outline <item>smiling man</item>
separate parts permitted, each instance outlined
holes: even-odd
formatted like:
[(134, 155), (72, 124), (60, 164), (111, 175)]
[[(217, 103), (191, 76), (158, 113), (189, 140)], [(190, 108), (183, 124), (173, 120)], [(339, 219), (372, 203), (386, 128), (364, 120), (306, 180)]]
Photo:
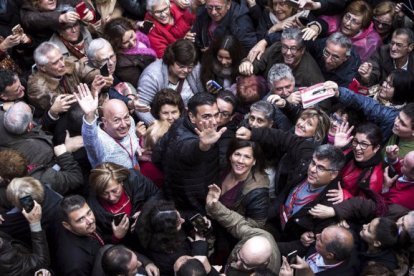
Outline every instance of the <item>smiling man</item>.
[(195, 42), (197, 46), (202, 50), (208, 49), (212, 41), (225, 35), (233, 35), (242, 45), (247, 52), (254, 46), (257, 41), (255, 28), (249, 15), (249, 11), (246, 5), (239, 5), (237, 2), (229, 0), (207, 0), (205, 5), (197, 16), (196, 21), (193, 27), (192, 31), (196, 33)]
[(85, 114), (83, 119), (82, 134), (84, 145), (88, 155), (88, 158), (93, 168), (99, 164), (105, 162), (112, 162), (124, 166), (128, 168), (139, 169), (137, 156), (140, 154), (139, 139), (136, 134), (136, 129), (134, 119), (130, 116), (129, 111), (125, 103), (117, 99), (112, 99), (105, 102), (102, 107), (103, 116), (100, 124), (97, 122), (98, 118), (96, 114), (98, 107), (98, 99), (97, 95), (92, 95), (89, 89), (84, 83), (78, 86), (79, 94), (76, 95), (77, 100)]
[(260, 59), (256, 59), (253, 63), (247, 59), (244, 59), (239, 68), (240, 73), (244, 75), (259, 74), (266, 76), (268, 76), (272, 66), (277, 63), (283, 63), (290, 67), (298, 86), (310, 86), (324, 81), (324, 78), (318, 65), (314, 59), (307, 50), (302, 37), (302, 31), (298, 28), (287, 28), (283, 30), (281, 37), (281, 41), (275, 43), (268, 48)]
[(55, 255), (57, 259), (56, 266), (59, 275), (77, 275), (81, 276), (92, 275), (92, 271), (94, 263), (95, 256), (100, 248), (105, 243), (97, 232), (94, 213), (90, 208), (83, 197), (77, 195), (64, 198), (60, 205), (62, 217), (61, 227), (55, 239), (56, 247)]

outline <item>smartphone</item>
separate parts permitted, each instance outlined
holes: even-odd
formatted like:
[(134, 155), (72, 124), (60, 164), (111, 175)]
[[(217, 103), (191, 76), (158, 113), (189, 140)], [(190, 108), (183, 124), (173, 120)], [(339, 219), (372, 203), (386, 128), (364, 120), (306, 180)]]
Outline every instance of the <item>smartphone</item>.
[(83, 2), (78, 3), (76, 6), (76, 11), (79, 15), (81, 20), (84, 18), (88, 10), (87, 6), (86, 6), (85, 2), (81, 1)]
[(203, 234), (209, 231), (208, 223), (206, 222), (201, 214), (198, 213), (189, 219), (191, 223), (197, 231)]
[(391, 178), (393, 178), (397, 173), (393, 165), (389, 165), (388, 170), (388, 176)]
[(295, 264), (296, 262), (297, 250), (293, 250), (295, 251), (290, 252), (287, 256), (288, 263), (291, 264)]
[(20, 35), (24, 33), (24, 31), (20, 24), (18, 24), (12, 28), (12, 34), (15, 35)]
[(120, 214), (116, 214), (113, 216), (113, 220), (116, 226), (118, 226), (121, 222), (123, 218), (125, 215), (125, 213), (118, 213)]
[(23, 208), (27, 213), (31, 212), (31, 211), (34, 207), (34, 201), (31, 195), (29, 195), (24, 197), (23, 197), (19, 199), (20, 203)]
[(414, 21), (414, 14), (413, 10), (404, 3), (402, 3), (402, 12), (410, 19)]
[(150, 21), (146, 20), (143, 23), (142, 32), (146, 34), (148, 34), (153, 27), (154, 23)]
[(215, 81), (214, 80), (210, 80), (207, 82), (207, 86), (211, 86), (213, 88), (217, 90), (221, 90), (222, 88), (222, 86)]
[(100, 74), (105, 77), (109, 76), (109, 72), (107, 63), (101, 67), (100, 70)]

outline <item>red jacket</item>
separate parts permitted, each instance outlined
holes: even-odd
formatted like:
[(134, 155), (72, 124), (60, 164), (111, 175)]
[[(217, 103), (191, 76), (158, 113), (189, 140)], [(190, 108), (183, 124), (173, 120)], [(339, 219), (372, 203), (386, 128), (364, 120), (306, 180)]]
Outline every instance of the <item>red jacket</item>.
[(414, 210), (414, 181), (401, 181), (402, 175), (401, 170), (402, 164), (402, 160), (398, 160), (400, 161), (393, 165), (398, 175), (400, 176), (395, 183), (389, 190), (388, 192), (382, 194), (384, 199), (387, 204), (398, 204), (403, 206), (411, 210)]
[(174, 19), (174, 25), (166, 25), (162, 24), (155, 19), (149, 12), (146, 13), (145, 20), (153, 21), (154, 26), (149, 33), (148, 36), (152, 47), (156, 52), (158, 58), (162, 58), (164, 54), (165, 48), (170, 44), (174, 43), (178, 39), (183, 38), (190, 29), (195, 21), (195, 15), (188, 10), (183, 10), (176, 5), (175, 3), (171, 3), (170, 10), (171, 15)]
[[(355, 165), (354, 159), (353, 159), (347, 163), (343, 169), (341, 174), (342, 178), (342, 183), (344, 198), (344, 200), (354, 196), (364, 196), (363, 192), (360, 189), (357, 182), (363, 170)], [(383, 176), (382, 164), (381, 163), (375, 166), (369, 179), (369, 189), (380, 194), (382, 190)]]

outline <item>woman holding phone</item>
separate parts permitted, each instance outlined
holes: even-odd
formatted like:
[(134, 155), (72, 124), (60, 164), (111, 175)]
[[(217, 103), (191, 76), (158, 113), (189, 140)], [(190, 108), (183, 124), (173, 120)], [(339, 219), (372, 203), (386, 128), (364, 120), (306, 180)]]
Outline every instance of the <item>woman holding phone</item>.
[(156, 54), (147, 36), (143, 33), (137, 30), (130, 21), (124, 18), (117, 18), (109, 21), (104, 28), (104, 35), (111, 44), (117, 56), (117, 60), (115, 74), (121, 81), (130, 83), (135, 86), (143, 70), (156, 59)]
[[(161, 197), (160, 192), (154, 184), (140, 173), (132, 169), (130, 170), (124, 167), (111, 162), (107, 162), (99, 165), (91, 171), (89, 181), (91, 193), (88, 199), (88, 203), (95, 215), (97, 225), (101, 230), (103, 235), (107, 237), (112, 237), (113, 243), (118, 243), (121, 238), (121, 234), (125, 235), (128, 230), (134, 228), (136, 219), (142, 207), (147, 200)], [(125, 238), (129, 239), (132, 237), (128, 236)]]

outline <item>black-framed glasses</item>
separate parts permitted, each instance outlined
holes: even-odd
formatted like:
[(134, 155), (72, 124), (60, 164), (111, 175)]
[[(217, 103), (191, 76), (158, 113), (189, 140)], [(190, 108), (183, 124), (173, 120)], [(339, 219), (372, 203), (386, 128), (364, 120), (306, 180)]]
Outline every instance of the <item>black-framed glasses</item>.
[(383, 87), (388, 88), (392, 88), (393, 87), (391, 82), (386, 80), (384, 80), (382, 84)]
[(221, 111), (220, 110), (219, 115), (225, 119), (229, 118), (232, 114), (230, 112), (226, 111)]
[(296, 54), (299, 50), (301, 50), (302, 47), (298, 47), (294, 46), (293, 47), (289, 47), (286, 45), (282, 44), (281, 48), (281, 52), (283, 53), (287, 53), (290, 49), (290, 51), (292, 54)]
[(341, 124), (344, 122), (343, 118), (338, 115), (334, 113), (330, 115), (330, 118), (332, 122), (335, 122), (340, 125)]
[(327, 168), (323, 167), (325, 166), (319, 165), (317, 164), (313, 158), (310, 163), (311, 168), (312, 167), (316, 167), (316, 172), (319, 174), (327, 172), (337, 171), (338, 170)]
[(352, 146), (355, 148), (359, 147), (357, 146), (359, 145), (362, 150), (366, 150), (369, 146), (371, 146), (373, 145), (365, 142), (362, 142), (358, 141), (355, 137), (352, 141)]

